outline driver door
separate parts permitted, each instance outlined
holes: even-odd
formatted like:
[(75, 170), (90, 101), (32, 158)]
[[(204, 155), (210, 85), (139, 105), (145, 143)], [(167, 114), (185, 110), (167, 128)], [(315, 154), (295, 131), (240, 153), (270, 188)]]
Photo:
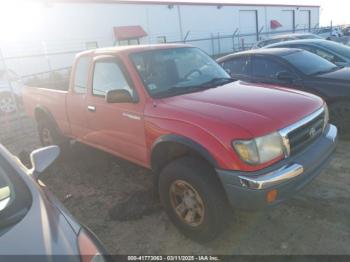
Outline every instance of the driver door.
[(90, 93), (87, 100), (88, 120), (89, 132), (86, 138), (88, 143), (120, 157), (131, 160), (140, 164), (145, 163), (146, 159), (146, 151), (144, 127), (143, 114), (143, 105), (141, 102), (119, 103), (107, 103), (105, 98), (107, 91), (121, 89), (126, 90), (134, 99), (134, 101), (138, 101), (136, 91), (130, 78), (123, 64), (120, 59), (114, 56), (105, 56), (95, 58), (92, 72), (93, 78), (90, 84)]

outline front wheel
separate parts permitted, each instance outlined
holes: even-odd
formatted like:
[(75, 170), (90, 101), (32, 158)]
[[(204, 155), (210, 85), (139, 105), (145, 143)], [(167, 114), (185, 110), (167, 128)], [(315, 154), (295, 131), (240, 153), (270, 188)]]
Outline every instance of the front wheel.
[(340, 137), (343, 139), (349, 139), (350, 137), (350, 102), (338, 102), (333, 104), (329, 106), (330, 112), (330, 122), (336, 126), (337, 126), (339, 133)]
[(213, 169), (206, 163), (193, 157), (184, 157), (173, 161), (166, 166), (160, 174), (159, 183), (160, 198), (166, 212), (171, 220), (182, 233), (192, 239), (199, 242), (207, 242), (212, 240), (220, 234), (227, 224), (231, 209), (228, 203), (223, 189)]

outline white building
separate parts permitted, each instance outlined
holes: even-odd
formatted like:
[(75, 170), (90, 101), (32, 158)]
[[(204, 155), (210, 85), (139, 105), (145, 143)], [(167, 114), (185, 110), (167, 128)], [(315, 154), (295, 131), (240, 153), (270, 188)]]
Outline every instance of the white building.
[(7, 67), (23, 75), (70, 66), (76, 52), (89, 48), (100, 47), (122, 44), (145, 44), (182, 41), (199, 47), (212, 55), (232, 52), (236, 50), (250, 45), (259, 39), (264, 38), (276, 33), (299, 31), (310, 31), (319, 24), (319, 6), (307, 6), (240, 4), (229, 1), (223, 2), (212, 0), (206, 0), (193, 2), (189, 0), (173, 1), (131, 0), (127, 1), (109, 0), (100, 1), (96, 0), (46, 0), (41, 13), (40, 26), (29, 40), (14, 44), (0, 43)]

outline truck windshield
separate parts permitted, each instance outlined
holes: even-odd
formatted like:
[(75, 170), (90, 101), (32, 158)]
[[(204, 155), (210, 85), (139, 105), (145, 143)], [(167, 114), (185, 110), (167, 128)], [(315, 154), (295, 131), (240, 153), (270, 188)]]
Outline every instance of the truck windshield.
[(307, 51), (296, 51), (283, 56), (284, 59), (286, 60), (299, 70), (306, 75), (313, 75), (330, 72), (338, 69), (340, 67), (338, 67), (334, 64), (314, 54)]
[(233, 81), (227, 73), (212, 59), (198, 48), (186, 47), (181, 48), (173, 48), (136, 53), (131, 55), (131, 59), (144, 83), (145, 86), (152, 97), (163, 97), (198, 91), (202, 89), (215, 87)]

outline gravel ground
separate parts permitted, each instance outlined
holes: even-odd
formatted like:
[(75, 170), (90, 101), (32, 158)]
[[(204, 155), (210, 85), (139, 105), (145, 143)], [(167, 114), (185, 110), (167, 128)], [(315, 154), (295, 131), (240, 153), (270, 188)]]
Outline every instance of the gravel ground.
[[(350, 142), (341, 141), (335, 158), (328, 169), (295, 197), (277, 208), (257, 213), (234, 212), (231, 225), (221, 237), (209, 244), (201, 245), (187, 239), (178, 232), (158, 205), (151, 197), (152, 187), (152, 179), (149, 173), (145, 170), (101, 152), (79, 144), (73, 146), (71, 153), (56, 163), (41, 179), (59, 198), (77, 219), (91, 228), (100, 238), (110, 253), (115, 254), (304, 254), (350, 254), (350, 151)], [(34, 124), (29, 119), (22, 117), (21, 125), (17, 122), (1, 121), (0, 141), (16, 155), (24, 150), (29, 151), (39, 146)]]

